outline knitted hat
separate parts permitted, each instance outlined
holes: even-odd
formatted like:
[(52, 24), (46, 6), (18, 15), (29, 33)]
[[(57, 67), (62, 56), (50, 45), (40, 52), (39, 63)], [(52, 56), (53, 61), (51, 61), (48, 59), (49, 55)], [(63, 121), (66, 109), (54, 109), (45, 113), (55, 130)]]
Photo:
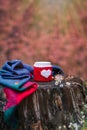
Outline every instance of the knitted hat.
[(63, 70), (60, 66), (54, 65), (52, 65), (52, 74), (54, 77), (57, 73), (58, 74), (64, 75), (64, 71)]

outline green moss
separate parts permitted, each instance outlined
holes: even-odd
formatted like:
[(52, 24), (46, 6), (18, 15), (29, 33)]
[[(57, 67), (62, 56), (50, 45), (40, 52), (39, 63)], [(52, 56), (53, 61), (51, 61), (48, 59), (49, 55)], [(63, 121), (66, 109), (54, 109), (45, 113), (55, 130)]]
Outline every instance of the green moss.
[(82, 128), (80, 129), (83, 130), (87, 130), (87, 119), (84, 123)]

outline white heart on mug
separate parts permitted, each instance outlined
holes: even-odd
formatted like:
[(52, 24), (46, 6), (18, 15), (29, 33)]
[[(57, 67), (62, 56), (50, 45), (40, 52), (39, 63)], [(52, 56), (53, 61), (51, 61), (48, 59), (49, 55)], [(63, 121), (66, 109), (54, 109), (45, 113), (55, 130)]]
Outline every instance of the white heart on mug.
[(48, 78), (51, 74), (51, 70), (50, 69), (46, 70), (44, 68), (41, 72), (41, 75), (46, 78)]

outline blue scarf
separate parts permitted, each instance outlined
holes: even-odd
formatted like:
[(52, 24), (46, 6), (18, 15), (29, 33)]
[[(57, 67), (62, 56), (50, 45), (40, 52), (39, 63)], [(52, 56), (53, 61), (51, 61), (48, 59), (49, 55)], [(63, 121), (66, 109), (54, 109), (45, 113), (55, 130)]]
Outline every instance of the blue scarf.
[(33, 77), (33, 67), (29, 65), (25, 64), (23, 64), (21, 60), (13, 60), (11, 61), (4, 62), (6, 63), (3, 65), (1, 70), (0, 71), (0, 83), (1, 85), (9, 87), (16, 90), (20, 90), (18, 89), (22, 90), (23, 89), (19, 87), (21, 86), (28, 81)]

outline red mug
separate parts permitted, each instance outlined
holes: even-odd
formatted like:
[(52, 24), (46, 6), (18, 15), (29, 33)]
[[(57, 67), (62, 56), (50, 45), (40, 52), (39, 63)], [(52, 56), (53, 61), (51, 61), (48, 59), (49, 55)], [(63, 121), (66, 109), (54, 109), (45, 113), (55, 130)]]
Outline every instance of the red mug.
[(34, 80), (36, 81), (40, 81), (45, 82), (53, 80), (52, 79), (52, 67), (51, 62), (43, 61), (39, 61), (41, 62), (35, 62), (34, 65)]

